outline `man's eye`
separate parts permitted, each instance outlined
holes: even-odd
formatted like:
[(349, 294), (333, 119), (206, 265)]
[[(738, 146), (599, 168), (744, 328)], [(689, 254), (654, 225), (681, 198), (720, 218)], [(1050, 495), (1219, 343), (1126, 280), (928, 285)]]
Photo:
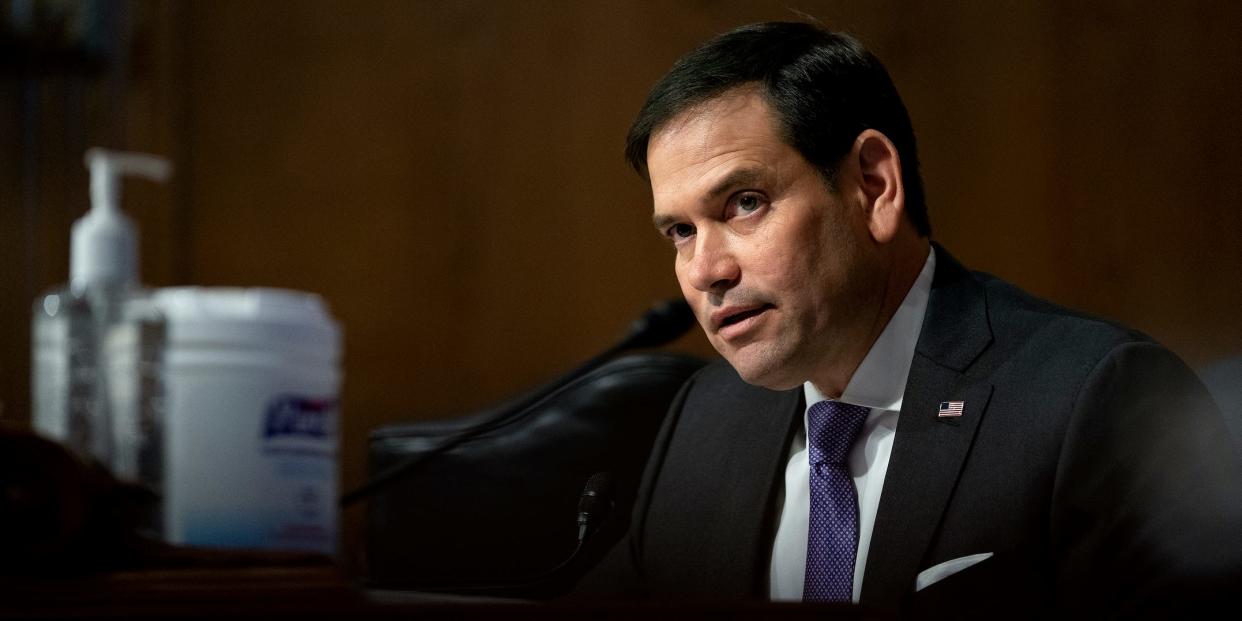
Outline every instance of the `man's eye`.
[(746, 215), (754, 212), (761, 208), (764, 203), (762, 197), (756, 194), (741, 194), (735, 200), (735, 210), (738, 215)]
[(695, 232), (694, 226), (686, 223), (680, 223), (672, 226), (667, 230), (667, 235), (675, 241), (678, 241), (692, 236)]

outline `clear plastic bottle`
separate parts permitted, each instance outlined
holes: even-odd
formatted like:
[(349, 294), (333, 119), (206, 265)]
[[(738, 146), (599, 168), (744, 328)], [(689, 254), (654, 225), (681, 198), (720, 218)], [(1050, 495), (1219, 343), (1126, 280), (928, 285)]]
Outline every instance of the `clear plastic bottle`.
[(36, 431), (111, 469), (115, 466), (117, 430), (113, 420), (104, 347), (108, 333), (123, 321), (127, 306), (144, 295), (137, 279), (136, 233), (132, 224), (120, 210), (120, 176), (130, 174), (161, 181), (170, 175), (169, 162), (157, 156), (92, 149), (86, 153), (86, 163), (91, 173), (91, 210), (73, 225), (71, 252), (71, 276), (68, 284), (43, 293), (34, 303), (32, 325), (32, 377), (33, 423)]
[(123, 287), (110, 283), (101, 286), (77, 288), (65, 287), (50, 290), (36, 299), (32, 326), (33, 424), (37, 431), (64, 444), (81, 456), (109, 463), (112, 455), (112, 441), (105, 384), (99, 367), (101, 336), (119, 315)]

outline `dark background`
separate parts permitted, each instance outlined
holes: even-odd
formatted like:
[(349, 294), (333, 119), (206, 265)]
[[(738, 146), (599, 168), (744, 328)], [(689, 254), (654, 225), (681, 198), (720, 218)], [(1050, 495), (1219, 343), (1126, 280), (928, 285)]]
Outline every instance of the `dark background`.
[[(1242, 2), (901, 2), (345, 1), (128, 1), (72, 3), (60, 18), (55, 3), (36, 3), (39, 27), (22, 29), (26, 2), (0, 2), (6, 24), (0, 98), (0, 417), (21, 423), (29, 417), (29, 307), (37, 292), (67, 279), (69, 226), (88, 206), (83, 150), (94, 145), (166, 154), (176, 161), (174, 181), (164, 188), (136, 180), (126, 186), (125, 206), (141, 227), (142, 278), (151, 287), (179, 284), (286, 287), (320, 293), (344, 327), (342, 469), (344, 490), (363, 482), (366, 432), (389, 422), (459, 414), (497, 401), (569, 368), (610, 343), (653, 301), (677, 294), (670, 251), (651, 227), (649, 190), (622, 162), (623, 135), (649, 87), (677, 57), (718, 32), (752, 21), (812, 17), (856, 35), (885, 61), (908, 105), (918, 133), (935, 237), (973, 268), (991, 271), (1053, 301), (1125, 322), (1154, 336), (1198, 367), (1242, 350), (1242, 119)], [(677, 346), (706, 355), (711, 350), (696, 333)], [(347, 541), (358, 539), (359, 514), (345, 517)]]

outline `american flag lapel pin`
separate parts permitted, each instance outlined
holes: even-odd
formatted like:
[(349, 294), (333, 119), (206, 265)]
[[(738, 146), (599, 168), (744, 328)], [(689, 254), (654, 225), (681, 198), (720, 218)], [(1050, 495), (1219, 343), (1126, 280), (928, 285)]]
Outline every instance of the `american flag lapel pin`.
[(941, 418), (954, 418), (962, 416), (964, 405), (964, 401), (948, 401), (946, 402), (941, 402), (939, 406), (938, 417)]

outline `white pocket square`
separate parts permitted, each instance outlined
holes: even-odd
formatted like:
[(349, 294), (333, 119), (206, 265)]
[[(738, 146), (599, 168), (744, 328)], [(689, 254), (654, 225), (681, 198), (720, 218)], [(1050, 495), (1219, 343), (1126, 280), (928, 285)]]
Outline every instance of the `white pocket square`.
[(916, 592), (921, 590), (952, 575), (981, 562), (993, 556), (992, 551), (958, 558), (943, 562), (929, 568), (919, 573), (916, 579)]

